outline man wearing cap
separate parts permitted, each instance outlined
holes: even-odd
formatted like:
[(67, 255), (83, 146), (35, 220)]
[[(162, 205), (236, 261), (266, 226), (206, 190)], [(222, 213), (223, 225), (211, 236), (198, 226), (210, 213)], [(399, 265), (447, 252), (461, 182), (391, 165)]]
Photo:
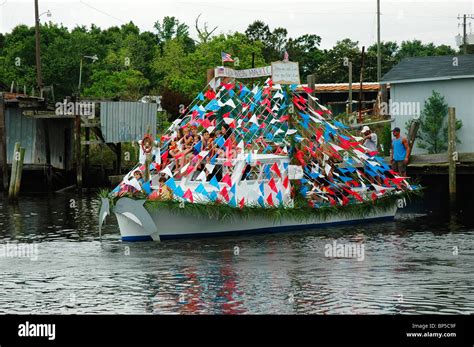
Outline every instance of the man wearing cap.
[(392, 132), (395, 138), (392, 141), (392, 147), (390, 159), (393, 170), (399, 172), (402, 176), (406, 176), (406, 169), (409, 159), (410, 154), (410, 150), (407, 139), (400, 135), (400, 128), (397, 127), (392, 130)]
[(362, 135), (363, 135), (364, 141), (363, 146), (367, 148), (368, 148), (369, 152), (376, 152), (377, 150), (377, 141), (378, 143), (377, 135), (376, 133), (372, 133), (370, 128), (368, 126), (364, 126), (361, 131)]

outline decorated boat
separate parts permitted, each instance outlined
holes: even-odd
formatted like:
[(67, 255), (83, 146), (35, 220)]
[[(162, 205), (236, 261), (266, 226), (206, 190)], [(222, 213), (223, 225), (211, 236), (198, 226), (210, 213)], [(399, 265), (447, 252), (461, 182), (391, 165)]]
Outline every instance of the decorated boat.
[(405, 206), (408, 198), (420, 190), (393, 170), (377, 152), (363, 146), (363, 138), (351, 135), (349, 127), (334, 118), (329, 109), (320, 104), (310, 88), (304, 86), (274, 84), (270, 78), (263, 85), (250, 88), (239, 82), (229, 82), (213, 79), (158, 140), (146, 135), (141, 142), (139, 162), (113, 191), (102, 194), (102, 202), (99, 218), (99, 230), (107, 215), (113, 213), (117, 219), (123, 241), (162, 240), (176, 238), (251, 232), (256, 233), (306, 229), (343, 223), (351, 223), (393, 219), (398, 209)]

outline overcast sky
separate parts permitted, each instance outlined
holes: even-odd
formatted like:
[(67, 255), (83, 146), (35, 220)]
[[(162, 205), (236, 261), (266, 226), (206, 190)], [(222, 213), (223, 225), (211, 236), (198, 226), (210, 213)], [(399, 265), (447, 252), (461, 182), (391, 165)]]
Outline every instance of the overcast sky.
[[(72, 0), (54, 1), (40, 0), (40, 13), (50, 9), (52, 17), (42, 16), (40, 20), (57, 22), (71, 28), (77, 25), (90, 26), (92, 22), (102, 28), (123, 24), (131, 20), (143, 30), (153, 30), (153, 22), (166, 16), (174, 16), (190, 26), (191, 36), (196, 37), (193, 20), (202, 12), (201, 20), (209, 23), (209, 27), (218, 26), (217, 32), (244, 31), (249, 24), (257, 19), (262, 20), (269, 25), (271, 29), (279, 26), (287, 28), (290, 37), (296, 37), (303, 34), (316, 34), (322, 37), (321, 48), (328, 48), (334, 45), (339, 39), (348, 38), (359, 41), (361, 45), (370, 45), (376, 41), (376, 0), (299, 0), (295, 1), (269, 0), (219, 0), (154, 0)], [(394, 40), (400, 42), (404, 40), (419, 39), (425, 42), (455, 46), (454, 36), (463, 31), (459, 26), (458, 14), (474, 14), (474, 0), (463, 1), (431, 0), (418, 1), (414, 0), (381, 0), (381, 32), (382, 40)], [(18, 24), (34, 25), (34, 0), (0, 0), (0, 32), (4, 33), (9, 31)]]

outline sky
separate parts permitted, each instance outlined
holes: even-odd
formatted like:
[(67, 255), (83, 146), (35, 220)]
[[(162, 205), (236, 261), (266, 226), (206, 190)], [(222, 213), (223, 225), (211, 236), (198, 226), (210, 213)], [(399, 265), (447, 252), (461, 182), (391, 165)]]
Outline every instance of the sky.
[[(153, 24), (165, 16), (175, 16), (190, 27), (191, 36), (197, 38), (194, 23), (197, 16), (201, 14), (201, 23), (206, 22), (210, 28), (218, 27), (216, 33), (244, 32), (249, 24), (258, 19), (268, 24), (270, 28), (285, 27), (288, 31), (290, 37), (297, 37), (304, 34), (316, 34), (322, 37), (321, 48), (331, 48), (338, 40), (349, 38), (367, 46), (376, 42), (376, 0), (299, 0), (293, 1), (271, 0), (229, 0), (225, 1), (207, 0), (83, 0), (71, 0), (55, 1), (39, 0), (41, 13), (51, 10), (52, 16), (41, 15), (40, 20), (61, 23), (70, 29), (78, 25), (89, 26), (93, 23), (102, 28), (117, 26), (132, 21), (142, 30), (153, 31)], [(438, 45), (445, 44), (455, 47), (455, 36), (463, 31), (457, 18), (459, 14), (469, 14), (474, 18), (474, 0), (396, 0), (381, 0), (381, 41), (398, 41), (418, 39), (424, 42), (433, 42)], [(34, 0), (0, 0), (0, 33), (6, 33), (19, 24), (34, 25)], [(470, 33), (470, 25), (466, 30)]]

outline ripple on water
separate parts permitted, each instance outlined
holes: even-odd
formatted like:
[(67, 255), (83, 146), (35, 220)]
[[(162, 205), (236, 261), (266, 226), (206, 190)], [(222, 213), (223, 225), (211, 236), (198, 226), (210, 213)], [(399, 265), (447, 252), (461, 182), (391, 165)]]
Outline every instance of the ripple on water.
[[(97, 219), (98, 201), (84, 194), (73, 211), (69, 209), (70, 195), (64, 194), (47, 199), (36, 197), (20, 201), (18, 205), (0, 204), (0, 243), (33, 242), (38, 245), (37, 259), (0, 257), (0, 278), (3, 288), (0, 298), (0, 313), (62, 313), (199, 314), (213, 313), (220, 314), (418, 314), (422, 313), (467, 314), (474, 312), (474, 225), (457, 220), (455, 227), (447, 221), (438, 222), (430, 215), (400, 215), (395, 222), (321, 229), (279, 234), (128, 244), (120, 242), (116, 224), (111, 217), (103, 231), (102, 242), (98, 241), (97, 228), (93, 222)], [(364, 260), (325, 257), (325, 246), (335, 242), (364, 244)], [(240, 247), (239, 256), (234, 255), (234, 246)], [(456, 246), (459, 254), (452, 254)]]

